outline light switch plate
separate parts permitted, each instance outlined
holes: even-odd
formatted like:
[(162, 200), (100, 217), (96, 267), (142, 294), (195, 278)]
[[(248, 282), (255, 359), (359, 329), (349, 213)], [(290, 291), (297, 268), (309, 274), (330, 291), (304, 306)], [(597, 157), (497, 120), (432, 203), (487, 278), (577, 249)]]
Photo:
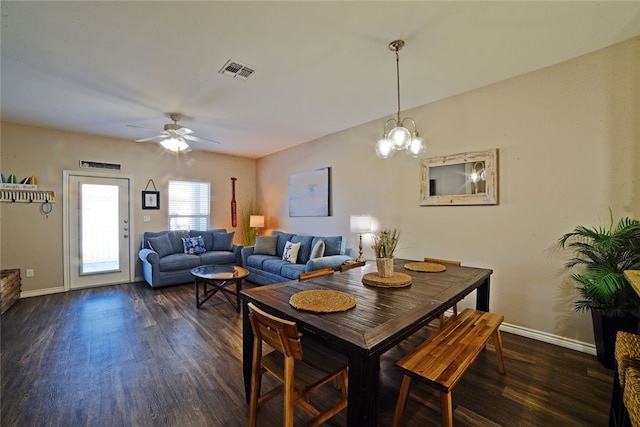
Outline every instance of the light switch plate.
[(145, 215), (143, 219), (145, 223), (146, 222), (150, 222), (151, 221), (151, 217), (149, 215)]

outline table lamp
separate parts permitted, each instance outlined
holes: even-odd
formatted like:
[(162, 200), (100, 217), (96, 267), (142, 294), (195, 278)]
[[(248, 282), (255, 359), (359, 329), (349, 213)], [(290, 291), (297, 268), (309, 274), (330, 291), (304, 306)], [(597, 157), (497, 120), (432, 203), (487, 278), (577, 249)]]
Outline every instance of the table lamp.
[(363, 234), (371, 232), (371, 226), (372, 220), (371, 216), (367, 215), (352, 215), (350, 218), (350, 232), (359, 234), (359, 255), (356, 261), (359, 262), (365, 261), (365, 258), (363, 256), (363, 249), (362, 238)]
[(250, 218), (250, 227), (255, 228), (256, 230), (256, 236), (258, 236), (258, 229), (264, 227), (264, 216), (258, 215), (251, 215)]

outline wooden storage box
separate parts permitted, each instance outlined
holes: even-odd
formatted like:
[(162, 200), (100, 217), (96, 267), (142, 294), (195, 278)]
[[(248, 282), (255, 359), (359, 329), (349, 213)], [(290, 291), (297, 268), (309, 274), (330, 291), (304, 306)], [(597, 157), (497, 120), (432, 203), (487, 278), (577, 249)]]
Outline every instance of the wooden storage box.
[(12, 306), (18, 299), (20, 295), (21, 286), (20, 271), (19, 269), (8, 269), (6, 270), (1, 270), (0, 295), (0, 314), (2, 314)]

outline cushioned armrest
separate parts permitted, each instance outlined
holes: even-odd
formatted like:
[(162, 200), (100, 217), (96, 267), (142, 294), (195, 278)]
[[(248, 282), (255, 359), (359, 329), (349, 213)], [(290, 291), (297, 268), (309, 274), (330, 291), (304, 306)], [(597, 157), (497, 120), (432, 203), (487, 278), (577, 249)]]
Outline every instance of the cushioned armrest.
[(312, 259), (307, 262), (305, 266), (305, 272), (313, 271), (326, 268), (332, 268), (335, 270), (339, 270), (340, 266), (346, 261), (354, 259), (350, 256), (346, 255), (332, 255), (323, 257)]
[(247, 264), (247, 258), (254, 253), (254, 246), (245, 246), (241, 248), (241, 258), (242, 262), (241, 266), (246, 266)]
[(158, 253), (152, 250), (148, 249), (141, 249), (139, 252), (139, 258), (143, 261), (144, 261), (148, 262), (152, 264), (156, 264), (159, 262), (159, 258)]
[(243, 263), (242, 252), (243, 246), (234, 244), (232, 248), (232, 252), (233, 251), (235, 255), (236, 261), (235, 260), (236, 265), (240, 266), (244, 265)]

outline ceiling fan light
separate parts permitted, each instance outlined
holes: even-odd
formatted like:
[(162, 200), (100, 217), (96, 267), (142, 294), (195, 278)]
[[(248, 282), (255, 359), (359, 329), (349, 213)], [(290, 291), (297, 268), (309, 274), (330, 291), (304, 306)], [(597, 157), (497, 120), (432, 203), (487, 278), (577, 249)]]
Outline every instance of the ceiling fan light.
[(163, 147), (170, 151), (175, 152), (187, 152), (190, 147), (184, 140), (175, 137), (171, 137), (160, 142)]
[(398, 127), (393, 128), (389, 133), (388, 139), (392, 142), (394, 149), (399, 150), (406, 149), (409, 144), (411, 140), (411, 134), (406, 128), (401, 126), (396, 126)]
[(385, 136), (381, 137), (376, 144), (376, 153), (377, 157), (384, 159), (389, 158), (393, 156), (395, 150), (394, 150), (392, 142)]

